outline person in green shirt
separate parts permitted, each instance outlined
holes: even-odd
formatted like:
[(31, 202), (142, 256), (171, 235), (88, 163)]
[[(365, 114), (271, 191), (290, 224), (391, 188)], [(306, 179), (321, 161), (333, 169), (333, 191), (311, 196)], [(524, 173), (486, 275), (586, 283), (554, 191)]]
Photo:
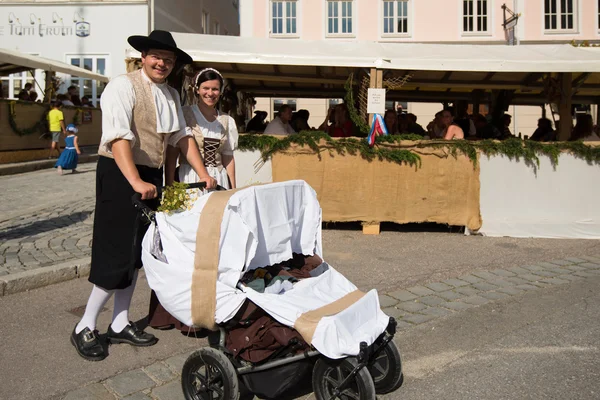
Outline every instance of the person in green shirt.
[(62, 106), (62, 102), (58, 100), (51, 102), (51, 109), (48, 114), (48, 118), (49, 128), (52, 138), (51, 149), (50, 148), (49, 158), (51, 158), (55, 149), (58, 153), (58, 156), (60, 156), (60, 146), (59, 142), (61, 132), (66, 137), (66, 131), (63, 112), (61, 110)]

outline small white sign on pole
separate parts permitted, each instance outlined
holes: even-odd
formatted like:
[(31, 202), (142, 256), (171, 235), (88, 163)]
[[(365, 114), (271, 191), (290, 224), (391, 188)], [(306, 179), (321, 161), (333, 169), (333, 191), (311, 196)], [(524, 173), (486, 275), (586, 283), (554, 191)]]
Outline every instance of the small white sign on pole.
[(372, 114), (384, 114), (386, 110), (385, 107), (386, 89), (368, 88), (368, 100), (367, 113)]

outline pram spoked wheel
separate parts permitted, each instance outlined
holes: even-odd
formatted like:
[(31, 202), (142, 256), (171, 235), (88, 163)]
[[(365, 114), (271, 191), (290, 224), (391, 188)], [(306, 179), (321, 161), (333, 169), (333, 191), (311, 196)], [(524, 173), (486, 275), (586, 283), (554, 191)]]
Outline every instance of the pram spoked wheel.
[(360, 369), (346, 387), (338, 391), (336, 388), (348, 377), (358, 364), (355, 358), (346, 358), (339, 360), (333, 360), (322, 357), (316, 361), (313, 371), (312, 378), (313, 389), (317, 400), (341, 399), (342, 400), (376, 400), (375, 386), (367, 368)]
[(239, 383), (235, 369), (227, 357), (221, 352), (210, 347), (206, 347), (199, 350), (190, 355), (183, 366), (181, 382), (184, 395), (186, 400), (235, 400), (239, 399)]
[(392, 340), (386, 346), (381, 349), (381, 353), (368, 365), (369, 372), (374, 382), (375, 388), (377, 394), (384, 394), (392, 392), (399, 388), (402, 385), (403, 381), (401, 358), (399, 351), (396, 345)]

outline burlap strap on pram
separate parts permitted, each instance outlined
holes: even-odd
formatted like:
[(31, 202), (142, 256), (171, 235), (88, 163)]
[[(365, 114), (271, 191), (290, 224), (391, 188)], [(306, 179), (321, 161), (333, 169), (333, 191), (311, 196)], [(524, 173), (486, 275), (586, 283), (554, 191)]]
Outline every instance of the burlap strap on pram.
[(306, 342), (312, 344), (313, 337), (318, 324), (323, 317), (335, 315), (346, 309), (361, 299), (366, 294), (358, 290), (352, 292), (329, 304), (314, 310), (303, 313), (294, 323), (294, 328), (299, 332)]
[(194, 269), (192, 277), (191, 308), (192, 323), (196, 326), (216, 331), (215, 315), (216, 307), (216, 284), (218, 275), (219, 255), (219, 249), (221, 234), (221, 225), (226, 205), (233, 194), (241, 189), (222, 191), (216, 191), (211, 194), (201, 212), (196, 238), (196, 248), (194, 260)]

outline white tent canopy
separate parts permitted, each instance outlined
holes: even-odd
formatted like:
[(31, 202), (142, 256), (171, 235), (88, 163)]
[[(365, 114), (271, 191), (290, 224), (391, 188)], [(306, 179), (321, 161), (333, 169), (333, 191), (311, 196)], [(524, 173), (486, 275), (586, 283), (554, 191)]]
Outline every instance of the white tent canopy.
[(74, 66), (58, 61), (42, 57), (25, 54), (17, 51), (0, 48), (0, 76), (3, 76), (31, 69), (39, 69), (47, 71), (52, 71), (71, 75), (84, 78), (93, 79), (103, 82), (109, 82), (109, 77), (92, 72), (82, 68)]

